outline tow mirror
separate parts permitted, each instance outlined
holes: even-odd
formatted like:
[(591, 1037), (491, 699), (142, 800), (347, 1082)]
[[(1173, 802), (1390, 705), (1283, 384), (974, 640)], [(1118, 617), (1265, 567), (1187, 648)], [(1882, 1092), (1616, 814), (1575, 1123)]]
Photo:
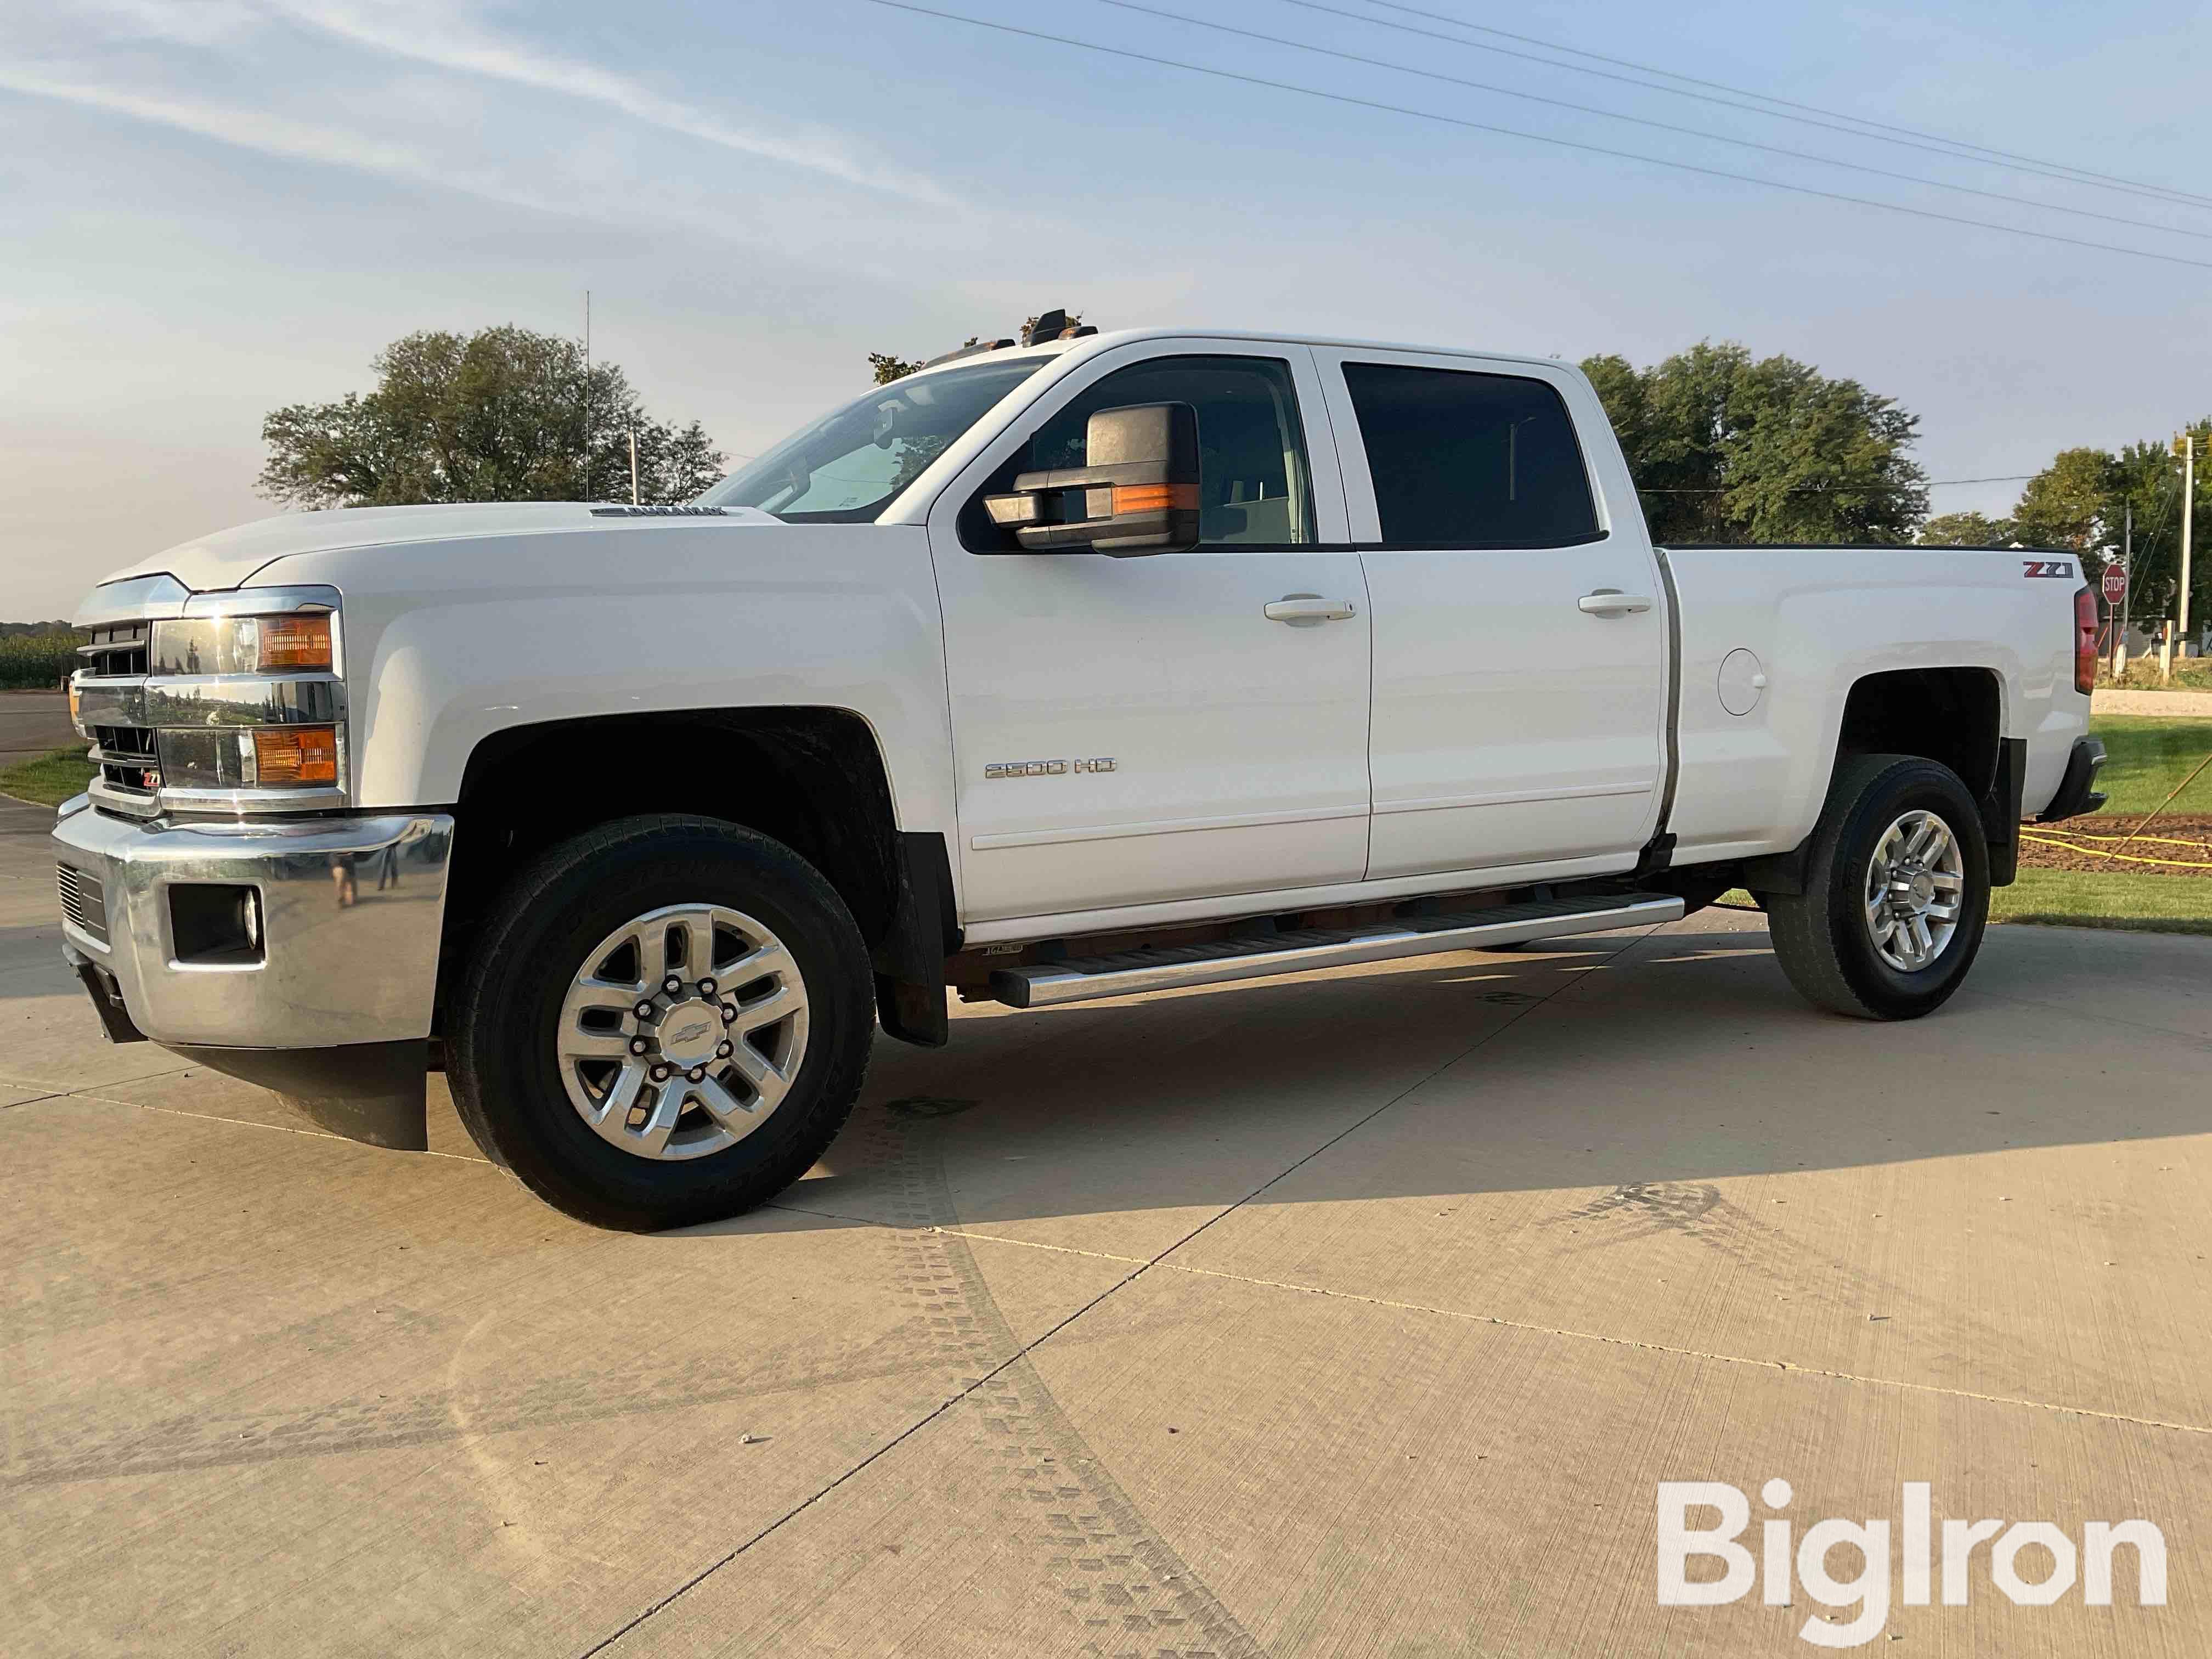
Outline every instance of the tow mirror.
[(1165, 403), (1099, 410), (1088, 418), (1085, 467), (1018, 475), (1012, 492), (985, 498), (993, 523), (1011, 531), (1024, 551), (1090, 551), (1126, 556), (1187, 551), (1199, 545), (1200, 471), (1196, 414), (1188, 404)]

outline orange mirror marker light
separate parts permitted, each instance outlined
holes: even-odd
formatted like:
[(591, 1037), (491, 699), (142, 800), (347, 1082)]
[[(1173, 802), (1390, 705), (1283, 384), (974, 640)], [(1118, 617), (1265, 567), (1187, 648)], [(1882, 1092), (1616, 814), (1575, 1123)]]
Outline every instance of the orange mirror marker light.
[(281, 669), (329, 669), (333, 662), (331, 618), (327, 613), (264, 617), (258, 619), (259, 642), (258, 659), (261, 671)]
[(1196, 483), (1115, 485), (1112, 493), (1113, 515), (1181, 509), (1197, 510), (1200, 507), (1200, 490)]
[(335, 785), (337, 781), (336, 728), (332, 726), (295, 726), (255, 728), (253, 734), (258, 781), (261, 785)]

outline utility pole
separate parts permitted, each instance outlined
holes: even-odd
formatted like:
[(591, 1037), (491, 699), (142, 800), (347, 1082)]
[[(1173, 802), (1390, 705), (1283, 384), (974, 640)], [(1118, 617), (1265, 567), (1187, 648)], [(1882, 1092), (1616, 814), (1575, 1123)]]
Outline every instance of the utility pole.
[(584, 374), (582, 394), (583, 424), (581, 453), (582, 484), (582, 500), (591, 500), (590, 427), (591, 319), (591, 293), (587, 289), (584, 293), (584, 333), (583, 337)]
[(635, 430), (634, 425), (629, 429), (629, 440), (630, 477), (634, 506), (641, 504), (639, 483), (638, 451)]
[(2175, 441), (2175, 452), (2185, 459), (2185, 483), (2183, 503), (2179, 614), (2179, 631), (2184, 656), (2188, 655), (2190, 639), (2190, 592), (2191, 578), (2193, 532), (2194, 459), (2199, 441), (2198, 435), (2185, 430)]
[(2133, 580), (2135, 568), (2132, 555), (2132, 503), (2130, 499), (2124, 502), (2124, 565), (2128, 579), (2124, 592), (2119, 641), (2115, 655), (2114, 674), (2116, 681), (2124, 681)]

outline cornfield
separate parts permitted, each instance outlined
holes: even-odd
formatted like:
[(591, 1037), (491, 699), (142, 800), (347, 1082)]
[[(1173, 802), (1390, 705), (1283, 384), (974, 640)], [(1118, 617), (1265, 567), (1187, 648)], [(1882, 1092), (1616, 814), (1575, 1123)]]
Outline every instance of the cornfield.
[(71, 630), (0, 638), (0, 690), (42, 690), (59, 688), (78, 664), (76, 647), (87, 641), (88, 635)]

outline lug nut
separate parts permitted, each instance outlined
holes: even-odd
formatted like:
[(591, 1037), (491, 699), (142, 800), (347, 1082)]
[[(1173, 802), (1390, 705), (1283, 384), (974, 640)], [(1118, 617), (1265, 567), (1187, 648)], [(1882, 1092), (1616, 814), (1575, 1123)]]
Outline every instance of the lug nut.
[(629, 1042), (629, 1052), (635, 1055), (641, 1055), (647, 1052), (649, 1045), (647, 1040), (641, 1036), (634, 1036)]
[(650, 1076), (652, 1080), (656, 1083), (665, 1082), (671, 1076), (673, 1068), (666, 1064), (657, 1064), (651, 1068)]
[(697, 984), (698, 994), (703, 997), (713, 997), (716, 989), (716, 982), (710, 977), (701, 979)]
[(726, 1024), (734, 1023), (737, 1017), (737, 1011), (733, 1006), (724, 1005), (720, 1010), (722, 1019)]
[(663, 989), (665, 994), (672, 996), (678, 994), (683, 988), (680, 976), (672, 974), (665, 977), (663, 982)]
[(733, 1043), (726, 1040), (720, 1043), (716, 1052), (718, 1058), (729, 1058), (733, 1053)]
[(686, 1074), (687, 1079), (695, 1084), (703, 1081), (705, 1077), (704, 1066), (693, 1066)]
[(641, 1000), (634, 1006), (634, 1013), (639, 1019), (649, 1019), (654, 1012), (654, 1005), (649, 1000)]

